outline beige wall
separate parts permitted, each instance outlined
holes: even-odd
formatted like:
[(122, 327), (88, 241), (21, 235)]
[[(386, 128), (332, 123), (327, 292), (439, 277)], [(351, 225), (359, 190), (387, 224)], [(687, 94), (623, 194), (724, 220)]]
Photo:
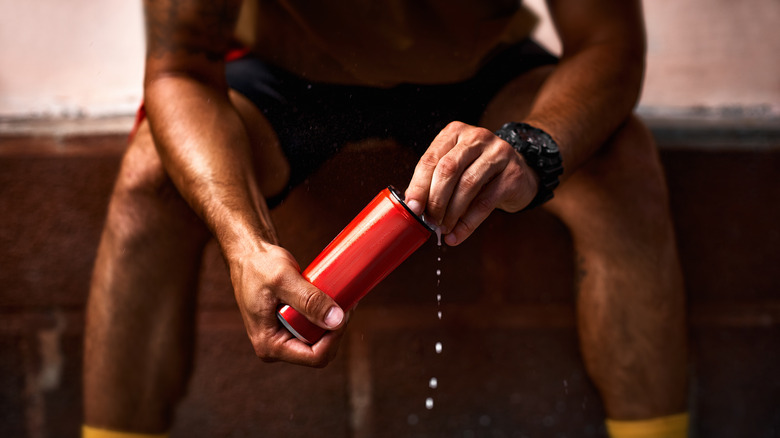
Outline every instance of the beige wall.
[[(128, 0), (0, 0), (0, 118), (14, 118), (45, 115), (94, 116), (131, 113), (141, 95), (143, 36), (140, 1)], [(780, 117), (780, 20), (780, 0), (645, 0), (649, 39), (649, 54), (646, 84), (641, 103), (645, 111), (672, 114), (701, 113)], [(545, 22), (539, 32), (540, 38), (555, 49), (557, 45), (550, 24)], [(533, 8), (542, 9), (543, 0), (526, 0)]]
[[(780, 117), (780, 6), (780, 0), (644, 0), (648, 39), (648, 63), (644, 90), (640, 104), (645, 112), (667, 115), (696, 115), (762, 117)], [(525, 0), (544, 19), (537, 35), (552, 50), (560, 52), (560, 45), (544, 10), (544, 0)]]
[(58, 116), (96, 116), (131, 113), (137, 105), (140, 97), (143, 62), (143, 29), (140, 0), (0, 0), (0, 118), (53, 115)]

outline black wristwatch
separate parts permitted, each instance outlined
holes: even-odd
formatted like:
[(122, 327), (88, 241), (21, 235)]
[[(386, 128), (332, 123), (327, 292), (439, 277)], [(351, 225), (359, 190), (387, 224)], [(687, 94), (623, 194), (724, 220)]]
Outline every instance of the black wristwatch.
[(537, 195), (524, 210), (532, 209), (544, 203), (553, 198), (553, 191), (559, 184), (559, 177), (563, 172), (562, 159), (558, 146), (551, 136), (542, 130), (524, 123), (509, 122), (504, 125), (494, 134), (508, 143), (519, 153), (523, 156), (526, 162), (537, 174), (539, 178), (539, 185)]

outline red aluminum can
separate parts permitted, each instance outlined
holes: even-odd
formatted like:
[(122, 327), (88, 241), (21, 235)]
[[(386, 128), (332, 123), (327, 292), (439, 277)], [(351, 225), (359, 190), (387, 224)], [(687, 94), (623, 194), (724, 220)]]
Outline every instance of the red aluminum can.
[[(405, 203), (401, 194), (394, 187), (389, 186), (377, 195), (315, 259), (303, 272), (302, 276), (319, 289), (332, 297), (345, 312), (350, 309), (374, 287), (433, 235), (433, 230), (422, 219), (413, 213)], [(310, 344), (317, 342), (327, 331), (312, 323), (300, 313), (288, 305), (283, 305), (276, 314), (284, 326), (299, 339)]]

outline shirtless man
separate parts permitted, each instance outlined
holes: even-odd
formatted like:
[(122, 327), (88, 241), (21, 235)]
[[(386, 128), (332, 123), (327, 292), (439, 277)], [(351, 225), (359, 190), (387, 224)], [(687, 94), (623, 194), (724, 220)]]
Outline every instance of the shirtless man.
[[(170, 427), (172, 409), (184, 393), (191, 367), (194, 295), (201, 252), (207, 239), (215, 237), (227, 261), (235, 296), (254, 350), (261, 359), (323, 367), (333, 358), (345, 325), (345, 314), (329, 297), (302, 279), (295, 259), (277, 243), (266, 202), (306, 177), (318, 163), (337, 152), (330, 147), (355, 135), (372, 136), (378, 128), (422, 154), (405, 195), (408, 204), (441, 225), (447, 245), (461, 244), (495, 208), (514, 213), (540, 204), (569, 227), (583, 272), (577, 300), (578, 327), (585, 364), (602, 397), (612, 436), (678, 437), (686, 435), (686, 347), (683, 287), (661, 166), (650, 133), (632, 113), (642, 83), (645, 43), (639, 0), (551, 0), (547, 3), (563, 44), (563, 55), (557, 62), (526, 39), (532, 25), (523, 9), (512, 0), (413, 0), (309, 2), (285, 0), (146, 0), (147, 46), (144, 119), (126, 152), (113, 194), (95, 268), (88, 307), (84, 383), (86, 436), (137, 436), (128, 434), (164, 434)], [(279, 324), (274, 311), (285, 302), (331, 332), (311, 347), (297, 340)], [(380, 109), (419, 111), (400, 126)], [(226, 62), (236, 37), (250, 49), (250, 55)], [(316, 121), (324, 113), (342, 117), (344, 126)], [(544, 163), (527, 147), (528, 142), (544, 145)], [(562, 161), (565, 172), (559, 177), (554, 168)]]

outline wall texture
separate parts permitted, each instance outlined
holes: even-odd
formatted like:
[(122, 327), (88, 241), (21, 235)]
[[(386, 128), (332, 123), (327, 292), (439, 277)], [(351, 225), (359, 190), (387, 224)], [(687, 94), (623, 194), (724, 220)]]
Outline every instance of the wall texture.
[[(140, 1), (113, 0), (29, 1), (0, 0), (0, 98), (0, 118), (27, 118), (33, 116), (101, 116), (131, 113), (141, 96), (143, 45), (143, 27)], [(646, 85), (641, 104), (644, 111), (666, 115), (708, 115), (732, 117), (780, 117), (780, 31), (776, 25), (780, 20), (780, 3), (776, 0), (653, 0), (645, 2), (649, 39), (649, 52)], [(558, 47), (549, 22), (542, 12), (544, 20), (538, 36), (554, 50)], [(526, 0), (533, 9), (543, 11), (543, 0)]]
[[(644, 2), (648, 41), (648, 53), (645, 86), (640, 104), (644, 111), (662, 115), (700, 115), (748, 118), (780, 117), (780, 36), (780, 30), (776, 25), (780, 20), (780, 2), (773, 0), (752, 0), (741, 2), (725, 0), (652, 0)], [(526, 0), (527, 4), (543, 18), (537, 33), (538, 38), (554, 51), (560, 52), (560, 45), (554, 34), (553, 26), (544, 11), (544, 0)]]
[(0, 101), (0, 118), (22, 118), (34, 116), (98, 116), (132, 113), (140, 100), (143, 62), (143, 31), (141, 2), (121, 0), (71, 0), (67, 1), (45, 0), (22, 1), (0, 0)]

